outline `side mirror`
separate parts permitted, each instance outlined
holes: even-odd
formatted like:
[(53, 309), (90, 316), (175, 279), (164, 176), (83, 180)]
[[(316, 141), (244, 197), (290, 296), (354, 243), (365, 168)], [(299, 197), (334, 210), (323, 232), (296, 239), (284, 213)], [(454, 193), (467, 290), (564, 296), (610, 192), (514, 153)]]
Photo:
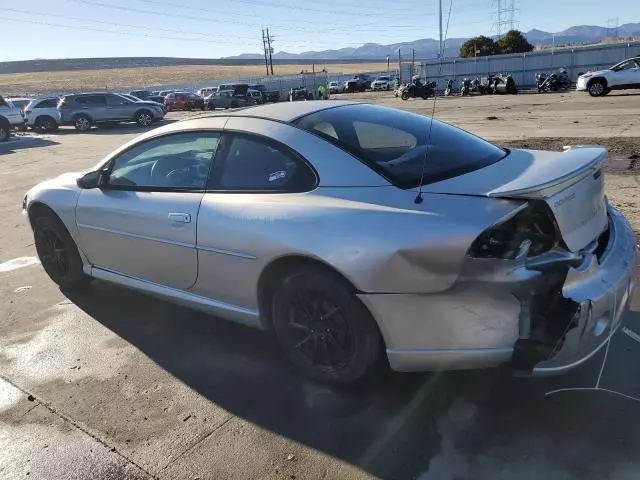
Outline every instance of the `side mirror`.
[(82, 189), (89, 189), (100, 188), (106, 186), (108, 178), (108, 175), (103, 171), (99, 170), (89, 172), (84, 175), (76, 180), (77, 186)]

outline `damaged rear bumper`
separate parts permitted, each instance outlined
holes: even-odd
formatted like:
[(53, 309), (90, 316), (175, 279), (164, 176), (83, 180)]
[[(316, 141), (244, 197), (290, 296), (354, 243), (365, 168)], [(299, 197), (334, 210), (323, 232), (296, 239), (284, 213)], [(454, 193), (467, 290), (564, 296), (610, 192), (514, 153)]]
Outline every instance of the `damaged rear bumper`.
[(616, 209), (609, 207), (609, 241), (599, 260), (594, 253), (586, 254), (579, 266), (569, 268), (562, 290), (562, 296), (575, 302), (578, 306), (573, 323), (564, 336), (561, 347), (550, 358), (535, 365), (531, 373), (536, 376), (560, 374), (573, 368), (586, 361), (600, 350), (619, 327), (634, 286), (634, 277), (636, 262), (636, 236), (628, 222)]
[[(609, 230), (601, 249), (594, 248), (578, 254), (550, 255), (539, 262), (523, 263), (481, 261), (468, 265), (454, 286), (444, 292), (433, 294), (362, 294), (358, 295), (374, 316), (384, 338), (391, 367), (398, 371), (419, 371), (482, 368), (510, 362), (519, 374), (540, 376), (559, 374), (576, 367), (599, 351), (619, 326), (634, 285), (634, 271), (636, 263), (636, 236), (626, 219), (614, 208), (608, 207)], [(540, 306), (552, 300), (559, 305), (537, 312)]]

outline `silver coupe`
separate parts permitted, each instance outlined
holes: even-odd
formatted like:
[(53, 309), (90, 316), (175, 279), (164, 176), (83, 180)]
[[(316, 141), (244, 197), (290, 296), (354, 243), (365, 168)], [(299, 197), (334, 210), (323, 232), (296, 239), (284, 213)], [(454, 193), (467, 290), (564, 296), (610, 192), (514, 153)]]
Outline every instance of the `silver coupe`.
[(23, 207), (34, 233), (36, 249), (45, 271), (63, 290), (77, 289), (95, 278), (130, 287), (257, 328), (273, 329), (286, 356), (309, 377), (330, 382), (351, 382), (363, 376), (383, 354), (396, 371), (481, 368), (507, 363), (520, 374), (540, 375), (561, 373), (583, 363), (603, 346), (619, 326), (633, 286), (636, 251), (635, 236), (626, 219), (608, 203), (604, 193), (602, 163), (607, 151), (596, 147), (572, 147), (560, 152), (503, 149), (457, 128), (420, 115), (374, 105), (337, 101), (269, 104), (175, 123), (147, 132), (107, 156), (89, 171), (63, 175), (35, 186), (25, 195)]

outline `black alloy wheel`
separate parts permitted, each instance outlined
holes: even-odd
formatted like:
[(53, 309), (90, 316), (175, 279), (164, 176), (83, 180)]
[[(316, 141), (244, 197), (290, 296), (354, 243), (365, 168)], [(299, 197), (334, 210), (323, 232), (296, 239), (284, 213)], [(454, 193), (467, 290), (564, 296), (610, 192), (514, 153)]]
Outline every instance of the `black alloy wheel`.
[(379, 357), (381, 340), (375, 321), (356, 295), (352, 287), (336, 274), (322, 268), (305, 266), (285, 277), (275, 293), (272, 303), (272, 321), (277, 338), (289, 360), (307, 376), (320, 381), (332, 383), (348, 383), (363, 377)]
[(321, 293), (317, 292), (306, 291), (300, 293), (298, 297), (290, 299), (288, 309), (288, 324), (289, 332), (294, 343), (294, 348), (300, 352), (309, 361), (322, 369), (339, 370), (345, 367), (353, 354), (354, 346), (353, 338), (354, 334), (346, 320), (342, 309)]
[(45, 228), (36, 232), (35, 242), (38, 247), (38, 253), (42, 264), (45, 270), (52, 276), (58, 278), (63, 278), (67, 276), (70, 268), (69, 251), (67, 247), (55, 231), (51, 229)]
[(88, 284), (92, 279), (83, 272), (83, 263), (75, 243), (62, 222), (52, 213), (42, 214), (32, 219), (35, 247), (42, 266), (51, 279), (63, 289), (69, 291), (80, 288)]

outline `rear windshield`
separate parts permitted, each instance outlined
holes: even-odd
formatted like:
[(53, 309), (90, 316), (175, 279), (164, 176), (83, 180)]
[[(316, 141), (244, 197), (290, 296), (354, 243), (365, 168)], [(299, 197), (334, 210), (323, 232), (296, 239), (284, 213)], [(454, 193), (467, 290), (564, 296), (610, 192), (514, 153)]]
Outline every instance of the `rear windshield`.
[(450, 125), (433, 120), (429, 136), (430, 118), (404, 111), (369, 104), (357, 104), (326, 109), (300, 118), (294, 122), (299, 127), (321, 136), (352, 154), (401, 188), (413, 188), (423, 184), (433, 183), (477, 170), (497, 162), (509, 153), (482, 139)]

